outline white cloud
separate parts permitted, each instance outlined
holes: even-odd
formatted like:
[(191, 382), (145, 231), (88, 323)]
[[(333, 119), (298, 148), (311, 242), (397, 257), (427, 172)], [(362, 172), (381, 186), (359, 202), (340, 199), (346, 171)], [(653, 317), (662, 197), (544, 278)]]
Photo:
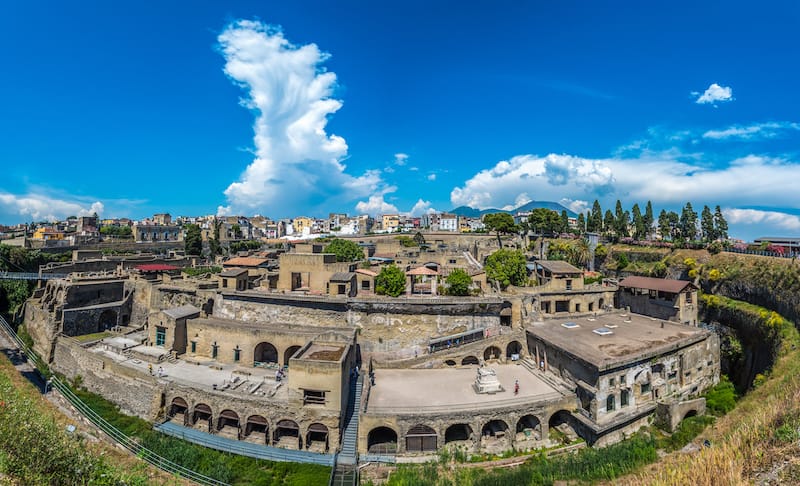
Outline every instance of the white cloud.
[(280, 30), (256, 21), (240, 20), (229, 25), (218, 37), (220, 50), (226, 61), (224, 69), (225, 74), (246, 92), (241, 104), (253, 111), (256, 116), (254, 127), (255, 158), (245, 170), (238, 181), (229, 185), (225, 192), (229, 204), (222, 211), (247, 212), (256, 210), (272, 212), (289, 209), (302, 211), (326, 207), (331, 201), (353, 200), (375, 194), (386, 186), (376, 170), (357, 177), (347, 174), (343, 162), (349, 148), (344, 138), (326, 132), (328, 118), (342, 108), (342, 101), (333, 98), (337, 75), (325, 70), (322, 64), (330, 57), (314, 44), (298, 46), (288, 41)]
[(557, 202), (561, 203), (560, 204), (575, 213), (586, 213), (590, 206), (588, 201), (584, 200), (574, 200), (567, 198), (563, 198)]
[(384, 214), (395, 214), (399, 213), (398, 209), (395, 205), (388, 203), (384, 200), (384, 194), (376, 194), (369, 197), (368, 201), (359, 201), (356, 205), (355, 209), (360, 214), (367, 214), (373, 216)]
[(721, 140), (731, 139), (748, 140), (769, 139), (778, 137), (783, 132), (787, 130), (800, 130), (800, 124), (787, 122), (767, 122), (745, 126), (735, 125), (722, 130), (708, 130), (701, 136), (706, 139)]
[(436, 173), (430, 173), (429, 175), (428, 173), (427, 180), (430, 181), (435, 181), (437, 176)]
[(437, 211), (431, 207), (431, 201), (425, 201), (420, 198), (414, 205), (411, 210), (407, 214), (410, 216), (420, 216), (427, 213), (433, 213)]
[(785, 230), (796, 231), (800, 230), (800, 216), (774, 211), (768, 211), (749, 209), (730, 208), (722, 210), (724, 215), (729, 224), (735, 224), (758, 225), (772, 227), (781, 230)]
[[(712, 104), (716, 107), (716, 103), (732, 101), (732, 88), (721, 86), (716, 83), (712, 83), (705, 91), (704, 93), (697, 98), (696, 103), (701, 104)], [(699, 93), (694, 92), (695, 95)]]
[(38, 221), (45, 220), (52, 221), (64, 219), (69, 216), (87, 216), (96, 213), (101, 216), (104, 211), (104, 203), (97, 201), (93, 202), (85, 201), (70, 201), (51, 197), (43, 194), (33, 193), (22, 195), (16, 195), (8, 193), (0, 193), (0, 211)]
[(393, 156), (395, 157), (395, 162), (394, 160), (395, 165), (402, 166), (406, 165), (407, 161), (408, 157), (409, 158), (408, 154), (402, 153), (397, 153)]

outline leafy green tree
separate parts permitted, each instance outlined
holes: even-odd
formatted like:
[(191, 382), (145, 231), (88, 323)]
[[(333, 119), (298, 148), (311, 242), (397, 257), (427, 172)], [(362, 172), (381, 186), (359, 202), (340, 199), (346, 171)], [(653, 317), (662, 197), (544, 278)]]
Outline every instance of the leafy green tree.
[(502, 243), (500, 237), (501, 234), (510, 234), (515, 233), (518, 229), (517, 225), (515, 224), (512, 216), (507, 213), (493, 213), (485, 215), (483, 222), (488, 231), (495, 231), (497, 234), (498, 246), (502, 248)]
[(106, 236), (129, 237), (132, 235), (132, 229), (128, 226), (104, 226), (99, 229), (100, 234)]
[(220, 233), (222, 222), (215, 216), (212, 221), (213, 231), (213, 236), (209, 241), (209, 245), (210, 255), (212, 259), (216, 256), (222, 254), (222, 249), (220, 241)]
[(202, 254), (202, 236), (200, 227), (195, 224), (187, 224), (185, 227), (186, 234), (184, 238), (185, 254), (199, 256)]
[(235, 239), (238, 239), (242, 237), (242, 234), (241, 227), (238, 223), (234, 223), (231, 227), (231, 231)]
[(728, 225), (722, 213), (719, 205), (717, 205), (715, 209), (714, 217), (715, 235), (717, 239), (728, 240)]
[(688, 201), (682, 210), (679, 221), (680, 235), (684, 240), (692, 240), (696, 239), (697, 227), (697, 214), (693, 209), (691, 203)]
[(547, 235), (552, 235), (560, 232), (562, 221), (558, 213), (555, 211), (545, 208), (535, 208), (528, 217), (528, 225), (536, 234)]
[(397, 297), (405, 292), (406, 280), (405, 274), (400, 268), (393, 264), (383, 267), (375, 279), (375, 290), (378, 295), (388, 295), (393, 297)]
[(591, 211), (590, 216), (587, 221), (587, 231), (592, 232), (601, 232), (603, 229), (603, 214), (602, 209), (598, 200), (595, 200), (592, 207)]
[(447, 277), (446, 282), (448, 285), (448, 295), (461, 296), (469, 295), (472, 282), (472, 280), (468, 273), (464, 270), (456, 267)]
[(417, 245), (417, 246), (421, 246), (425, 244), (426, 242), (424, 237), (421, 232), (417, 231), (413, 238)]
[(335, 254), (338, 262), (346, 262), (359, 261), (364, 258), (364, 253), (362, 248), (356, 243), (350, 240), (341, 239), (335, 238), (324, 248), (323, 252)]
[(646, 234), (645, 238), (649, 240), (652, 234), (654, 222), (655, 222), (653, 209), (651, 201), (648, 200), (646, 205), (644, 217), (644, 224), (646, 228)]
[(485, 267), (487, 279), (498, 283), (501, 288), (505, 288), (510, 285), (521, 286), (525, 284), (527, 280), (526, 260), (522, 252), (515, 250), (500, 249), (487, 257)]
[(700, 225), (702, 240), (707, 243), (716, 239), (716, 237), (713, 214), (708, 206), (705, 204), (701, 213)]
[(637, 240), (642, 240), (646, 238), (646, 227), (643, 215), (641, 213), (638, 203), (633, 205), (632, 211), (633, 225), (634, 229), (634, 233), (633, 237)]

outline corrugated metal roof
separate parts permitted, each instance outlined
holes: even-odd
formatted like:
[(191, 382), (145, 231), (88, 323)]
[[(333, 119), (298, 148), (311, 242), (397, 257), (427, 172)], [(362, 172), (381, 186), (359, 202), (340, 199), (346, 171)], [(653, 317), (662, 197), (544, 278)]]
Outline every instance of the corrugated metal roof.
[(684, 290), (687, 286), (696, 287), (693, 283), (689, 281), (669, 279), (665, 279), (637, 276), (630, 276), (619, 282), (619, 287), (630, 288), (636, 288), (674, 293), (678, 293)]

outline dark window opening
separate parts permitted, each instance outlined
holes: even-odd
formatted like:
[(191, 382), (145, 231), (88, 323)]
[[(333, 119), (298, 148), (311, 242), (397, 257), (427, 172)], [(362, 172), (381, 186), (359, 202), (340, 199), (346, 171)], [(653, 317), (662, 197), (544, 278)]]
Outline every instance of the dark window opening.
[(325, 405), (325, 400), (326, 392), (322, 391), (308, 390), (304, 390), (304, 404), (312, 404)]
[(162, 346), (165, 344), (166, 336), (166, 328), (158, 326), (157, 328), (156, 326), (156, 346)]

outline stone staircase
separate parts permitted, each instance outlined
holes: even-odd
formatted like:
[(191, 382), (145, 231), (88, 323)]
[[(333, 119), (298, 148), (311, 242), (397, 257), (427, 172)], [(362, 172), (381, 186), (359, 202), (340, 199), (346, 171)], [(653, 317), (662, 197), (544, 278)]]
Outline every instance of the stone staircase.
[(338, 463), (345, 465), (352, 465), (357, 464), (357, 444), (359, 415), (364, 374), (362, 373), (355, 382), (351, 385), (350, 398), (346, 415), (346, 423), (343, 434), (341, 451), (338, 456)]
[(551, 373), (540, 371), (535, 361), (531, 357), (526, 357), (520, 360), (520, 364), (543, 381), (561, 393), (571, 393), (575, 390), (565, 382)]

